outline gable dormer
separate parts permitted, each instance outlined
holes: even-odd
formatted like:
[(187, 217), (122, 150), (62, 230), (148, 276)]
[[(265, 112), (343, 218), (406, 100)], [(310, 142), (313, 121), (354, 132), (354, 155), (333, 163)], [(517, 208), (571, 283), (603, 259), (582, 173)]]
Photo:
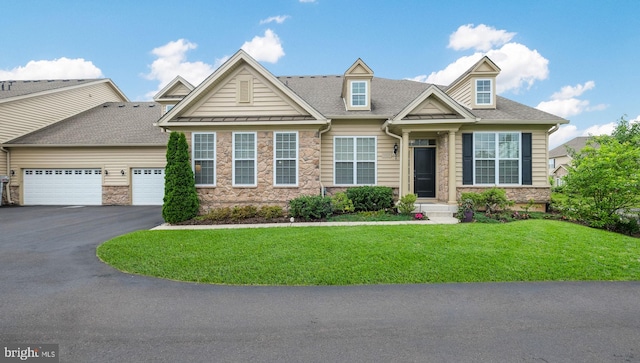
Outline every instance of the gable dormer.
[(458, 102), (471, 109), (496, 109), (496, 79), (501, 69), (488, 57), (484, 56), (468, 70), (452, 83), (447, 89), (446, 93)]
[(371, 110), (371, 81), (373, 77), (373, 72), (359, 57), (354, 64), (345, 72), (343, 80), (342, 95), (346, 108), (348, 111), (357, 110)]
[(180, 76), (177, 76), (153, 97), (154, 101), (160, 103), (163, 108), (163, 112), (167, 112), (174, 106), (194, 89), (193, 85)]

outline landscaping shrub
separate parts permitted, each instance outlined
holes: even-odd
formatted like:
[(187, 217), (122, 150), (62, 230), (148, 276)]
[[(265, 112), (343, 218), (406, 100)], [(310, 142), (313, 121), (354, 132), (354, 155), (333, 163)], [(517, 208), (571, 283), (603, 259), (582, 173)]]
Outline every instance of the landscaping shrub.
[(274, 219), (284, 217), (284, 211), (282, 207), (278, 206), (263, 206), (258, 213), (259, 216), (266, 219)]
[(331, 197), (324, 197), (317, 195), (315, 196), (301, 196), (289, 201), (289, 212), (292, 217), (296, 218), (300, 218), (304, 220), (309, 220), (324, 219), (330, 216), (333, 212)]
[(418, 197), (414, 194), (408, 194), (402, 197), (401, 197), (399, 202), (397, 206), (400, 213), (400, 214), (409, 215), (412, 213), (415, 208), (415, 203)]
[(341, 214), (354, 212), (354, 208), (353, 201), (348, 198), (346, 192), (339, 192), (331, 197), (331, 201), (334, 212)]
[(393, 191), (391, 187), (375, 186), (363, 186), (359, 187), (348, 188), (346, 192), (348, 198), (353, 201), (355, 211), (373, 211), (389, 209), (393, 207)]
[(222, 207), (224, 208), (217, 208), (210, 210), (207, 214), (203, 216), (203, 220), (204, 219), (215, 221), (223, 221), (231, 218), (231, 208), (227, 207)]
[(494, 187), (493, 188), (487, 189), (481, 193), (469, 192), (461, 194), (460, 200), (463, 201), (471, 200), (476, 209), (483, 207), (485, 208), (485, 212), (490, 215), (498, 212), (507, 210), (507, 207), (511, 206), (515, 203), (506, 197), (506, 190)]
[(253, 206), (236, 206), (231, 209), (231, 213), (230, 218), (235, 221), (251, 218), (255, 217), (258, 213), (257, 207)]
[(164, 220), (169, 223), (179, 223), (193, 218), (197, 215), (199, 207), (199, 202), (195, 185), (194, 176), (189, 158), (188, 145), (184, 133), (180, 133), (172, 132), (168, 141), (166, 157), (167, 162), (165, 172), (165, 193), (163, 201), (162, 215)]

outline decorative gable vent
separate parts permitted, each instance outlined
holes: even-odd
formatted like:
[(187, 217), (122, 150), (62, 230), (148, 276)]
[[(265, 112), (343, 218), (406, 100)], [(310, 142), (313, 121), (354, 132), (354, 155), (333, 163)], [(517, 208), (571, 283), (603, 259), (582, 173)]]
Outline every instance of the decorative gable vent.
[(253, 80), (252, 76), (248, 76), (242, 75), (243, 76), (238, 76), (237, 81), (237, 103), (252, 103), (253, 84)]

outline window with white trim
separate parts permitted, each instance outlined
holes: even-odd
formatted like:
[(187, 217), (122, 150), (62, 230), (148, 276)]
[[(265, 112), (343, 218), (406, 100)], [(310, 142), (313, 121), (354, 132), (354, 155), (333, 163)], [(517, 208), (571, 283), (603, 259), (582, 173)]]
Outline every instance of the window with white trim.
[(192, 133), (192, 160), (196, 186), (197, 185), (216, 185), (216, 175), (215, 164), (216, 154), (215, 150), (216, 142), (216, 133)]
[(475, 184), (500, 185), (510, 184), (515, 185), (520, 184), (520, 175), (521, 163), (520, 159), (521, 151), (521, 134), (518, 132), (498, 132), (494, 133), (484, 132), (474, 133), (474, 178)]
[(256, 133), (252, 132), (248, 133), (244, 132), (233, 132), (233, 186), (257, 186), (256, 179), (257, 167), (256, 156), (257, 152)]
[(376, 185), (376, 137), (334, 137), (334, 185)]
[(351, 106), (367, 106), (367, 81), (351, 81)]
[(476, 79), (476, 105), (492, 105), (492, 81), (489, 79)]
[(298, 136), (297, 132), (274, 132), (274, 185), (279, 186), (296, 186), (298, 183), (297, 176), (298, 142), (297, 140)]

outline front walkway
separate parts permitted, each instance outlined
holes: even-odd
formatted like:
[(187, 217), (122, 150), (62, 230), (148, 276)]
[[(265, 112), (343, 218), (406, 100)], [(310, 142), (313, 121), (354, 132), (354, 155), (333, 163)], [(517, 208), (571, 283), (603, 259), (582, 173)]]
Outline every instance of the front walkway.
[(451, 217), (432, 217), (428, 220), (402, 221), (388, 221), (366, 222), (304, 222), (282, 223), (247, 224), (231, 224), (209, 225), (177, 225), (163, 224), (152, 229), (155, 230), (169, 230), (192, 229), (229, 229), (252, 228), (289, 227), (318, 227), (341, 226), (377, 225), (403, 225), (407, 224), (416, 225), (453, 224), (458, 224), (458, 219)]

